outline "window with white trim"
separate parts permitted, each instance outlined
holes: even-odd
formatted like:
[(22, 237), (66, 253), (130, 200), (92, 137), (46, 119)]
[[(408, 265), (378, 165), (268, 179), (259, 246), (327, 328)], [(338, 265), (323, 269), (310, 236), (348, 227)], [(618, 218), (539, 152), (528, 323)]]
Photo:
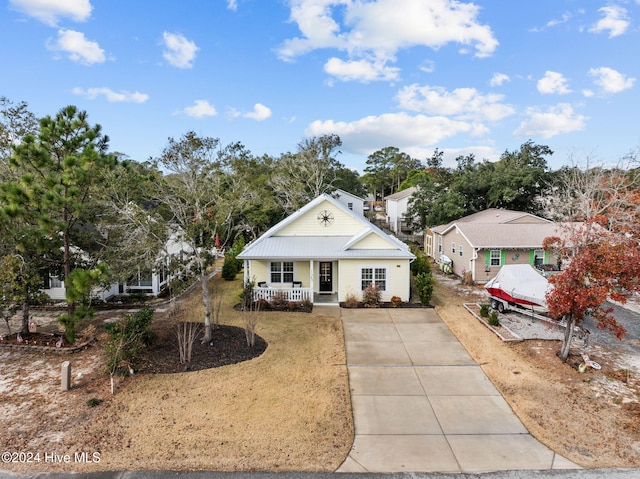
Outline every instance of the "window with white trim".
[(51, 276), (50, 279), (50, 288), (62, 288), (64, 285), (63, 281), (57, 276)]
[(438, 253), (442, 253), (443, 252), (442, 243), (442, 236), (438, 236)]
[(456, 252), (456, 244), (454, 243), (452, 243), (451, 251), (454, 255)]
[(463, 246), (464, 245), (460, 244), (458, 249), (459, 253), (459, 256), (463, 256)]
[(371, 284), (375, 284), (382, 291), (386, 291), (387, 268), (361, 268), (361, 289), (363, 290)]
[(491, 250), (490, 253), (490, 265), (493, 266), (500, 266), (501, 264), (501, 250)]
[(538, 249), (534, 250), (534, 264), (535, 266), (539, 266), (543, 264), (544, 262), (544, 250), (543, 250)]
[(294, 279), (294, 271), (293, 262), (270, 262), (270, 283), (292, 283)]

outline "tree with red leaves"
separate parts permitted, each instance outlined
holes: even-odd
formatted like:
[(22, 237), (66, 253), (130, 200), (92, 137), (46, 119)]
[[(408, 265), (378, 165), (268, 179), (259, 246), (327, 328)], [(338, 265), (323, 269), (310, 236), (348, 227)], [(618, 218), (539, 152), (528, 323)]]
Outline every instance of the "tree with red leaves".
[(599, 328), (610, 331), (620, 340), (626, 333), (625, 328), (616, 322), (612, 314), (612, 309), (605, 304), (608, 299), (625, 303), (629, 295), (640, 290), (640, 247), (637, 235), (631, 234), (627, 231), (610, 231), (611, 220), (603, 215), (597, 215), (582, 223), (577, 223), (561, 237), (549, 237), (544, 240), (544, 250), (556, 252), (563, 263), (562, 272), (548, 279), (553, 286), (546, 297), (550, 312), (554, 317), (566, 319), (566, 330), (562, 347), (559, 356), (564, 361), (568, 359), (570, 345), (575, 327), (581, 324), (586, 315), (591, 315)]

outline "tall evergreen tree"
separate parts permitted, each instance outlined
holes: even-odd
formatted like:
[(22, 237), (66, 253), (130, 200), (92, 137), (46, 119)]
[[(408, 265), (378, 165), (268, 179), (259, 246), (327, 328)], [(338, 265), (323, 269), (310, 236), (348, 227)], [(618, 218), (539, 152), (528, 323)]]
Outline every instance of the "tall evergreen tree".
[[(72, 271), (87, 258), (91, 235), (97, 232), (91, 231), (93, 218), (86, 217), (92, 189), (97, 187), (102, 177), (102, 170), (113, 165), (115, 159), (107, 153), (108, 137), (102, 134), (100, 125), (91, 126), (88, 122), (86, 112), (80, 111), (74, 106), (67, 106), (59, 111), (55, 117), (47, 116), (41, 120), (38, 135), (28, 134), (15, 148), (8, 164), (15, 174), (15, 180), (4, 183), (2, 190), (1, 207), (3, 214), (17, 222), (22, 234), (17, 240), (17, 247), (52, 263), (53, 271), (59, 270), (64, 278), (67, 291), (71, 292), (73, 288), (70, 279)], [(76, 303), (74, 299), (68, 298), (67, 318), (74, 318)], [(78, 321), (72, 321), (68, 327), (73, 329)], [(62, 256), (61, 261), (55, 261), (61, 250)], [(84, 268), (92, 266), (85, 263)]]

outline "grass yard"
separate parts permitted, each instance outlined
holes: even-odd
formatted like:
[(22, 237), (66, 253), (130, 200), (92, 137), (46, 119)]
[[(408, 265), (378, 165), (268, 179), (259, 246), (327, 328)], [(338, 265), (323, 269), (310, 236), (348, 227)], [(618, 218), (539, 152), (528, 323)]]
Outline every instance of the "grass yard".
[[(76, 451), (101, 451), (100, 463), (94, 464), (41, 464), (33, 470), (74, 470), (79, 471), (112, 470), (172, 469), (235, 471), (266, 470), (335, 471), (349, 454), (354, 434), (341, 319), (316, 314), (264, 312), (257, 326), (257, 332), (269, 345), (263, 354), (249, 361), (213, 369), (174, 374), (136, 374), (119, 385), (114, 397), (108, 398), (99, 406), (90, 410), (84, 404), (76, 426), (65, 432), (62, 444), (41, 446), (43, 450)], [(244, 326), (242, 313), (233, 309), (242, 281), (227, 282), (217, 278), (212, 281), (212, 289), (223, 296), (222, 324)], [(198, 289), (181, 304), (181, 315), (193, 318), (202, 308)], [(159, 315), (153, 322), (175, 321)]]

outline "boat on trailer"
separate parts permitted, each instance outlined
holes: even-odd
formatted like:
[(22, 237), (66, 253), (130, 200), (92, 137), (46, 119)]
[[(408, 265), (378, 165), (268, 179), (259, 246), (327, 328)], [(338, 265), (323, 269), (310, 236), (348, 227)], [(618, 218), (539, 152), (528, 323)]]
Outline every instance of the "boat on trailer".
[(497, 275), (485, 284), (485, 288), (490, 298), (492, 308), (502, 312), (512, 309), (517, 310), (525, 310), (541, 314), (547, 313), (548, 309), (546, 301), (546, 295), (550, 288), (549, 281), (532, 266), (528, 264), (503, 265)]

